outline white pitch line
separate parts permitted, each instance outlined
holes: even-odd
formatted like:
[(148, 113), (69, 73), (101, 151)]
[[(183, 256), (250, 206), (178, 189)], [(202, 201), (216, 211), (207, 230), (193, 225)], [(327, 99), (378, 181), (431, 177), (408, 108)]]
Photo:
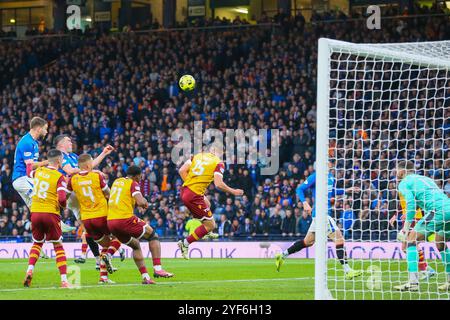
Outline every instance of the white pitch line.
[[(257, 282), (280, 281), (288, 281), (297, 280), (301, 281), (314, 279), (314, 277), (304, 277), (300, 278), (279, 278), (257, 279), (239, 279), (217, 280), (191, 281), (158, 282), (153, 286), (157, 287), (159, 285), (171, 285), (190, 284), (213, 283), (222, 283), (226, 282), (230, 283), (245, 282)], [(143, 285), (139, 283), (129, 283), (127, 284), (122, 284), (100, 285), (91, 285), (81, 286), (73, 289), (100, 288), (126, 287), (139, 286)], [(58, 287), (40, 287), (35, 288), (18, 288), (4, 289), (0, 289), (0, 292), (6, 292), (38, 290), (50, 290), (61, 289)]]
[[(196, 262), (201, 261), (206, 264), (213, 263), (219, 263), (230, 262), (233, 264), (259, 264), (263, 265), (274, 264), (274, 259), (267, 260), (263, 261), (242, 261), (238, 258), (231, 259), (227, 259), (223, 258), (223, 259), (218, 258), (213, 260), (209, 260), (205, 261), (200, 258), (198, 259), (192, 259), (188, 260)], [(316, 260), (312, 259), (289, 258), (284, 262), (295, 264), (314, 264)], [(0, 259), (0, 268), (4, 266), (7, 267), (11, 265), (27, 265), (29, 261), (15, 262), (2, 262)], [(49, 261), (38, 261), (37, 264), (55, 264), (55, 261), (53, 259)], [(94, 262), (93, 258), (87, 260), (87, 263)], [(69, 261), (68, 265), (80, 265), (73, 263)], [(185, 260), (179, 259), (181, 262)], [(187, 260), (186, 264), (190, 264)], [(172, 262), (170, 260), (169, 264)], [(113, 261), (114, 263), (114, 258)]]

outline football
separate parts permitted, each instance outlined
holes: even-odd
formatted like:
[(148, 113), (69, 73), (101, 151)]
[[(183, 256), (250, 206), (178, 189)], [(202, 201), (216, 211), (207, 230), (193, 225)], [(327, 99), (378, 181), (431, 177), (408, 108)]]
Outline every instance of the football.
[(189, 75), (184, 75), (180, 78), (179, 83), (179, 85), (182, 90), (185, 91), (191, 91), (195, 88), (196, 82), (193, 76)]

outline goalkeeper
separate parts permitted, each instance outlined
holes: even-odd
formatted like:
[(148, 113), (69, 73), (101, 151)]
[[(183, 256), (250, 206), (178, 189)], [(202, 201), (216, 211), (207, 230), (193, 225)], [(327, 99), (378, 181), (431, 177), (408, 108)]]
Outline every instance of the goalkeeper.
[[(346, 192), (359, 191), (358, 188), (337, 189), (335, 185), (335, 178), (330, 170), (328, 177), (328, 215), (327, 232), (328, 238), (334, 242), (336, 246), (336, 255), (343, 268), (346, 279), (350, 280), (354, 278), (362, 275), (362, 271), (358, 270), (353, 270), (348, 264), (346, 251), (344, 245), (344, 239), (342, 233), (336, 224), (335, 220), (331, 216), (332, 211), (331, 200), (336, 195), (342, 195)], [(315, 241), (315, 207), (313, 208), (309, 205), (305, 198), (304, 192), (311, 187), (313, 196), (315, 198), (315, 191), (316, 173), (314, 172), (300, 185), (297, 187), (296, 192), (299, 199), (303, 203), (303, 208), (308, 214), (312, 214), (313, 220), (307, 233), (304, 239), (297, 241), (286, 250), (275, 256), (277, 271), (279, 271), (283, 263), (285, 258), (289, 255), (302, 250), (313, 245)], [(332, 161), (329, 162), (329, 167), (332, 167)]]
[[(394, 289), (400, 291), (419, 291), (419, 256), (417, 246), (417, 242), (427, 240), (430, 235), (435, 234), (435, 239), (436, 247), (440, 252), (447, 276), (447, 282), (437, 288), (442, 291), (447, 291), (450, 287), (450, 250), (445, 246), (446, 241), (450, 240), (450, 200), (431, 178), (426, 177), (414, 174), (414, 163), (407, 161), (400, 161), (397, 166), (397, 178), (400, 182), (398, 186), (399, 193), (404, 197), (406, 204), (406, 220), (404, 225), (404, 229), (406, 234), (407, 250), (407, 262), (409, 277), (409, 281), (402, 285), (394, 286)], [(418, 207), (424, 212), (423, 218), (417, 222), (413, 229), (411, 227)]]

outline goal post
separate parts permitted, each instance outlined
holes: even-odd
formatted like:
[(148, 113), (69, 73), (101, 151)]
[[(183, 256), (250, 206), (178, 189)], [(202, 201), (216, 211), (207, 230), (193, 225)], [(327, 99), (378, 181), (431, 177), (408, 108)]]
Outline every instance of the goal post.
[[(396, 160), (413, 160), (420, 174), (432, 175), (441, 188), (446, 181), (444, 169), (448, 154), (442, 149), (447, 140), (444, 125), (450, 115), (450, 41), (380, 44), (359, 44), (323, 38), (318, 41), (316, 169), (316, 195), (314, 204), (316, 208), (315, 273), (315, 299), (425, 299), (449, 298), (449, 294), (440, 294), (437, 289), (438, 282), (444, 279), (439, 273), (442, 269), (431, 244), (423, 249), (432, 266), (438, 268), (438, 276), (417, 294), (393, 292), (392, 286), (407, 279), (407, 269), (400, 243), (396, 238), (397, 228), (389, 227), (389, 219), (398, 212), (399, 202), (395, 182), (392, 176)], [(339, 188), (358, 187), (362, 191), (335, 197), (331, 210), (332, 216), (335, 220), (346, 224), (345, 233), (347, 253), (352, 248), (358, 247), (348, 257), (351, 264), (365, 272), (361, 278), (349, 280), (345, 278), (333, 253), (334, 245), (327, 239), (328, 207), (328, 177), (331, 169)], [(345, 217), (344, 212), (350, 212), (351, 224)], [(329, 168), (330, 157), (334, 160)]]

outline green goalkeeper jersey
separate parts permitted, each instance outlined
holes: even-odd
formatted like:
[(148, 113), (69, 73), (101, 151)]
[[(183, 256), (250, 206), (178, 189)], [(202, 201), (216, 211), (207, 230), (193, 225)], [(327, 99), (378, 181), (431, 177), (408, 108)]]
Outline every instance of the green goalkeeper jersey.
[(399, 192), (404, 198), (406, 202), (406, 220), (411, 223), (414, 219), (417, 208), (421, 208), (424, 212), (424, 215), (429, 212), (433, 211), (447, 219), (450, 214), (449, 210), (450, 208), (450, 199), (445, 194), (437, 185), (433, 179), (423, 176), (415, 174), (410, 174), (403, 178), (398, 187)]

